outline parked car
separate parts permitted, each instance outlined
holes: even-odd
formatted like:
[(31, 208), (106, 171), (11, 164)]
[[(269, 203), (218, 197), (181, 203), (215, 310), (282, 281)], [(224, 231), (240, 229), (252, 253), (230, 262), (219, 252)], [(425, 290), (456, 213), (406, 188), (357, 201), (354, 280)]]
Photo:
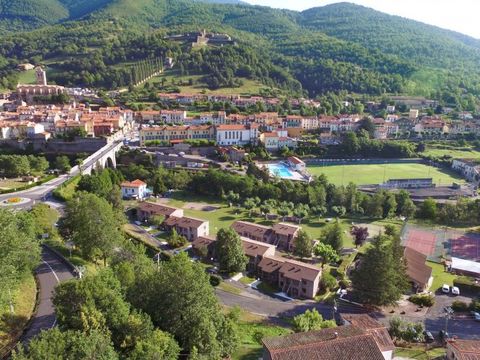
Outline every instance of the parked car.
[(439, 337), (442, 342), (445, 343), (446, 343), (447, 340), (450, 339), (450, 335), (444, 330), (441, 330), (439, 333)]
[(470, 313), (474, 316), (474, 320), (476, 321), (480, 321), (480, 313), (473, 311)]
[(458, 287), (454, 286), (452, 286), (451, 291), (453, 295), (460, 295), (460, 291)]
[(424, 331), (424, 334), (425, 340), (427, 343), (431, 343), (435, 341), (435, 340), (431, 332), (429, 331)]
[(446, 284), (443, 284), (442, 288), (442, 292), (445, 293), (447, 293), (447, 295), (450, 291), (450, 286)]

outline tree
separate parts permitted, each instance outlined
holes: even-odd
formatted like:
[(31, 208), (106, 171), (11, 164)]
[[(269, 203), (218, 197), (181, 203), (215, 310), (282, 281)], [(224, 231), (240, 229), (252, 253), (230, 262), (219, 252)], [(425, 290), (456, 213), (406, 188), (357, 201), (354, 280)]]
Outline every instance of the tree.
[(238, 203), (238, 202), (240, 199), (240, 195), (230, 190), (224, 197), (225, 201), (227, 201), (229, 205), (229, 207), (232, 207), (233, 204)]
[(174, 248), (178, 248), (183, 246), (188, 242), (186, 238), (183, 236), (178, 234), (175, 228), (173, 228), (170, 233), (166, 240), (169, 245)]
[(255, 199), (253, 198), (247, 198), (244, 203), (243, 206), (245, 209), (249, 211), (249, 217), (253, 216), (252, 215), (252, 211), (257, 205), (257, 203)]
[(282, 221), (284, 221), (286, 216), (288, 216), (290, 212), (290, 210), (287, 206), (281, 205), (277, 210), (278, 215), (279, 215), (282, 217)]
[(230, 321), (226, 321), (226, 317), (222, 311), (212, 287), (209, 282), (209, 277), (200, 264), (192, 263), (186, 254), (181, 253), (167, 262), (160, 263), (159, 270), (137, 278), (129, 292), (129, 299), (135, 307), (141, 309), (150, 315), (155, 325), (172, 334), (186, 353), (191, 352), (195, 348), (199, 355), (212, 360), (218, 360), (229, 355), (236, 346), (238, 340), (234, 324)]
[(178, 345), (172, 337), (166, 333), (155, 329), (152, 334), (148, 338), (140, 340), (136, 343), (135, 347), (128, 357), (128, 360), (156, 360), (160, 359), (169, 360), (174, 360), (178, 359), (180, 353), (180, 349)]
[(230, 274), (233, 273), (244, 272), (249, 259), (245, 255), (240, 237), (233, 229), (229, 228), (227, 229), (220, 229), (217, 234), (216, 251), (220, 266), (219, 267), (220, 271)]
[(324, 238), (323, 242), (326, 244), (330, 245), (337, 253), (339, 253), (343, 247), (344, 237), (343, 230), (338, 220), (335, 223), (326, 228), (325, 232), (324, 233)]
[(301, 258), (307, 258), (312, 256), (313, 246), (313, 242), (309, 235), (303, 230), (300, 230), (297, 235), (297, 236), (294, 240), (294, 249), (293, 251), (294, 255), (298, 256)]
[(418, 216), (424, 219), (433, 220), (436, 218), (437, 212), (437, 204), (435, 200), (431, 198), (427, 198), (421, 205), (418, 211)]
[(310, 210), (308, 205), (302, 204), (300, 204), (296, 206), (293, 211), (293, 215), (298, 219), (298, 223), (300, 224), (302, 220), (308, 216)]
[(70, 171), (71, 167), (69, 158), (67, 156), (61, 155), (62, 156), (57, 156), (55, 163), (55, 167), (60, 171), (63, 173), (66, 173)]
[(368, 248), (359, 265), (352, 274), (351, 278), (354, 291), (364, 303), (380, 306), (394, 304), (400, 299), (402, 294), (405, 290), (405, 279), (408, 279), (403, 267), (399, 267), (398, 265), (402, 258), (396, 259), (397, 251), (392, 243), (392, 237), (387, 235), (378, 235), (372, 242), (372, 246)]
[(87, 333), (69, 330), (62, 332), (57, 328), (53, 328), (42, 332), (29, 343), (28, 350), (21, 348), (18, 352), (14, 352), (12, 358), (15, 360), (32, 360), (55, 359), (68, 359), (89, 360), (93, 359), (104, 360), (115, 360), (119, 358), (114, 349), (109, 338), (97, 330)]
[(81, 193), (79, 195), (67, 203), (65, 225), (69, 230), (71, 234), (71, 239), (80, 249), (85, 257), (93, 260), (97, 258), (102, 258), (105, 265), (108, 257), (112, 255), (114, 248), (121, 242), (122, 238), (121, 226), (123, 218), (112, 207), (107, 201), (93, 194)]
[(412, 200), (411, 200), (409, 192), (405, 190), (401, 190), (396, 194), (397, 208), (397, 215), (407, 217), (405, 218), (410, 218), (414, 216), (416, 211), (416, 207)]
[(363, 246), (363, 245), (366, 241), (369, 235), (368, 229), (367, 227), (353, 226), (350, 232), (351, 234), (354, 238), (354, 243), (356, 248)]
[(168, 190), (164, 182), (161, 178), (157, 177), (154, 178), (153, 187), (153, 193), (155, 196), (159, 196), (163, 194)]
[(25, 212), (13, 212), (0, 208), (0, 255), (0, 294), (0, 306), (4, 306), (11, 300), (10, 296), (15, 287), (22, 278), (27, 274), (31, 273), (40, 261), (40, 248), (38, 243), (35, 238), (36, 227), (33, 219), (31, 215)]
[(29, 159), (31, 171), (37, 174), (43, 174), (50, 166), (49, 162), (47, 161), (45, 157), (41, 156), (37, 156), (31, 155), (27, 158)]
[(321, 258), (322, 260), (322, 269), (326, 263), (330, 264), (331, 263), (338, 262), (340, 258), (335, 249), (330, 245), (322, 242), (318, 242), (315, 246), (313, 250), (315, 255)]
[(324, 320), (322, 316), (315, 308), (311, 310), (306, 310), (304, 314), (297, 315), (293, 319), (293, 327), (295, 332), (305, 332), (319, 330), (327, 328), (332, 328), (337, 326), (335, 320)]
[(158, 215), (154, 215), (151, 217), (150, 218), (149, 222), (153, 225), (159, 227), (161, 227), (163, 224), (166, 218), (164, 215), (156, 214)]

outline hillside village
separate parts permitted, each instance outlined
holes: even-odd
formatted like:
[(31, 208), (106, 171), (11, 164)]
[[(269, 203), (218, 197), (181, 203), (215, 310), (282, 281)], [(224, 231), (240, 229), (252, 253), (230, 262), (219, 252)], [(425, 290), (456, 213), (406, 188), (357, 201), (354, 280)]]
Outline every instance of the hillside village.
[(254, 6), (237, 0), (202, 1), (25, 0), (0, 5), (0, 90), (0, 359), (25, 360), (67, 359), (144, 360), (480, 360), (480, 134), (479, 41), (468, 36), (344, 2), (301, 11)]

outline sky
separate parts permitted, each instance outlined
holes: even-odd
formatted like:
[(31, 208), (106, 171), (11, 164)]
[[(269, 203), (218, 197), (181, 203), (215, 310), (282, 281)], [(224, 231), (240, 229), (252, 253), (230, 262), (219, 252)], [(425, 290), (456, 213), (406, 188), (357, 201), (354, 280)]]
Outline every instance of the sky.
[[(370, 7), (383, 12), (391, 14), (405, 17), (463, 33), (474, 37), (480, 40), (480, 28), (479, 24), (480, 6), (480, 0), (345, 0), (347, 1)], [(329, 4), (339, 2), (339, 0), (244, 0), (247, 2), (257, 5), (264, 5), (279, 8), (285, 8), (295, 10), (304, 10), (310, 8)]]

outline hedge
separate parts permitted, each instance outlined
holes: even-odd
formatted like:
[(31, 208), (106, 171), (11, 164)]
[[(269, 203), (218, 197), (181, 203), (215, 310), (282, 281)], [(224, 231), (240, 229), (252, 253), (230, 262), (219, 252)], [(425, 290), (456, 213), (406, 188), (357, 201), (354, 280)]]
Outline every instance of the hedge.
[(461, 276), (454, 279), (453, 284), (455, 286), (459, 287), (462, 291), (473, 292), (480, 292), (480, 284), (476, 283), (475, 284), (475, 280), (469, 277), (465, 276)]

